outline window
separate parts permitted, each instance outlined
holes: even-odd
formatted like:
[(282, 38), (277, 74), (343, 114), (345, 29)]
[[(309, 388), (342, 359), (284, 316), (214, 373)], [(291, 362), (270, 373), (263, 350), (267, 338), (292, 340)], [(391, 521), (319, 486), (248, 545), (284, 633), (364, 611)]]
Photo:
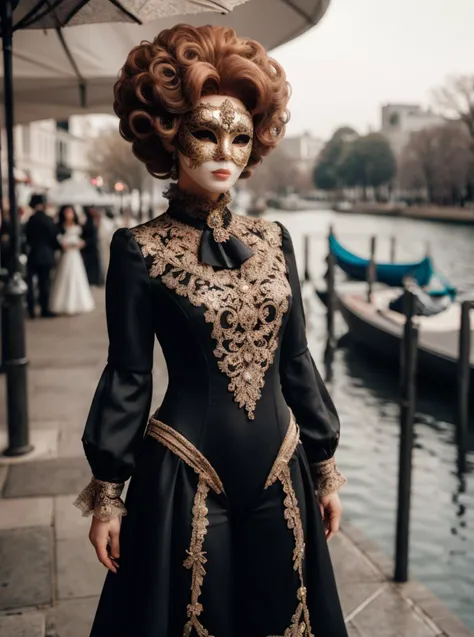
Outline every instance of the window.
[(398, 126), (400, 121), (400, 117), (398, 112), (392, 112), (389, 117), (389, 122), (390, 126), (395, 127), (397, 127)]

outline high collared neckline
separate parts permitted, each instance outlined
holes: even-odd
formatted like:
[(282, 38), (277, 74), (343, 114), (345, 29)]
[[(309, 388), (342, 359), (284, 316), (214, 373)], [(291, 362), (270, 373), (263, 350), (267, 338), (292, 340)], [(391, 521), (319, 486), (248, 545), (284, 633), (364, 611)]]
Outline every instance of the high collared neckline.
[(211, 214), (218, 214), (224, 216), (225, 212), (232, 217), (232, 213), (227, 208), (231, 201), (231, 197), (229, 192), (223, 193), (215, 200), (208, 197), (198, 195), (179, 188), (177, 184), (170, 184), (169, 188), (164, 192), (164, 197), (168, 199), (173, 208), (178, 208), (190, 217), (206, 221)]
[(230, 237), (230, 230), (233, 220), (233, 216), (231, 212), (227, 207), (231, 200), (230, 194), (227, 192), (221, 194), (217, 200), (212, 199), (194, 194), (178, 188), (177, 184), (171, 184), (164, 195), (170, 202), (170, 211), (171, 215), (188, 224), (196, 226), (191, 220), (198, 220), (197, 227), (203, 227), (203, 223), (212, 231), (214, 241), (220, 243), (228, 241)]
[(168, 215), (181, 222), (202, 230), (199, 252), (199, 260), (216, 268), (237, 268), (255, 253), (233, 234), (233, 214), (227, 207), (231, 200), (230, 193), (224, 193), (216, 200), (198, 196), (178, 188), (177, 184), (172, 184), (164, 194), (169, 201)]

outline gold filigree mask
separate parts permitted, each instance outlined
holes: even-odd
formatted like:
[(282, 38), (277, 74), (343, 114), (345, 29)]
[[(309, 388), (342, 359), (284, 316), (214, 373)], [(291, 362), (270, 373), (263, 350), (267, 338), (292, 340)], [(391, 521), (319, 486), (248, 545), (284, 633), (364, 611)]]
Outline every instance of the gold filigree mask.
[(232, 161), (239, 167), (243, 169), (247, 164), (252, 150), (253, 132), (253, 120), (249, 112), (236, 107), (229, 99), (225, 99), (219, 106), (208, 103), (202, 103), (184, 116), (178, 134), (178, 146), (181, 153), (189, 160), (190, 168), (197, 168), (210, 161)]

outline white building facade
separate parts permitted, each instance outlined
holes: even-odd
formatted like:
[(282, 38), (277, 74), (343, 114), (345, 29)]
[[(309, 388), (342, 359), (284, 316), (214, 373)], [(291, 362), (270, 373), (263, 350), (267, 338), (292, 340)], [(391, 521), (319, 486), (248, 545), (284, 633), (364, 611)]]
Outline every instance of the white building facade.
[(381, 132), (388, 140), (396, 157), (399, 158), (403, 150), (408, 143), (412, 134), (425, 129), (440, 126), (444, 124), (444, 119), (440, 116), (430, 111), (423, 110), (421, 106), (417, 104), (387, 104), (382, 107), (382, 125)]
[(316, 137), (312, 136), (308, 131), (300, 135), (285, 137), (281, 142), (281, 149), (288, 158), (294, 160), (298, 169), (302, 171), (312, 170), (321, 151), (324, 146), (324, 141)]
[[(70, 178), (88, 177), (90, 140), (97, 135), (104, 126), (104, 119), (109, 119), (102, 116), (73, 116), (66, 120), (58, 122), (54, 120), (37, 121), (24, 125), (16, 126), (14, 130), (15, 160), (15, 177), (17, 185), (18, 204), (25, 207), (32, 191), (44, 192), (53, 187), (60, 181)], [(7, 179), (6, 139), (4, 129), (2, 135), (2, 179), (4, 202), (7, 203), (8, 188)]]

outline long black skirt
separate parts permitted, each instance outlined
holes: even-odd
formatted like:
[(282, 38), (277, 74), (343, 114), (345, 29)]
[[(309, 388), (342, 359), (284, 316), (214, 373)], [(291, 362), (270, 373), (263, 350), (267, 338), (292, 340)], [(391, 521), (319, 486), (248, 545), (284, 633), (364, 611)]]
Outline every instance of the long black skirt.
[(328, 637), (347, 637), (321, 517), (303, 447), (298, 443), (279, 479), (261, 487), (260, 497), (235, 511), (229, 504), (225, 491), (205, 482), (191, 466), (169, 448), (151, 436), (146, 436), (126, 498), (128, 515), (123, 518), (120, 539), (120, 568), (117, 574), (108, 572), (90, 637)]

